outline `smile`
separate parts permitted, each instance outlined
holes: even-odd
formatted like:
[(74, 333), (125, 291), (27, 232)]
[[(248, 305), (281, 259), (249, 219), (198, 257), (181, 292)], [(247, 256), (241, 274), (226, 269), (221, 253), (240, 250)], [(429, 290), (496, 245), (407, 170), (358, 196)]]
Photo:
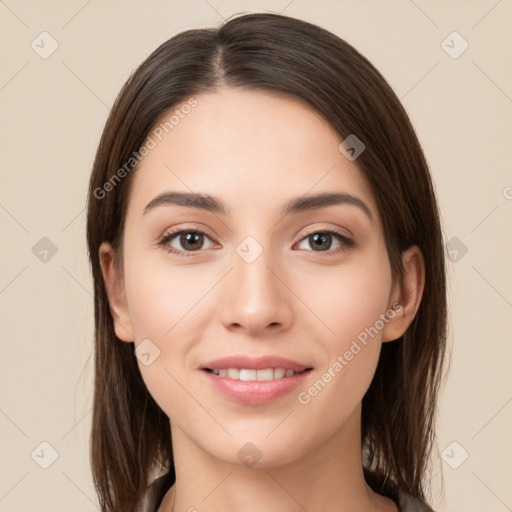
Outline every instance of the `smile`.
[(282, 368), (268, 368), (259, 370), (230, 368), (226, 369), (210, 370), (203, 368), (200, 374), (206, 378), (207, 387), (211, 387), (216, 393), (232, 402), (252, 406), (270, 403), (289, 395), (300, 386), (312, 372), (312, 367), (298, 372), (291, 369), (286, 370)]
[(209, 370), (215, 375), (235, 380), (239, 380), (248, 382), (253, 381), (270, 381), (290, 377), (298, 373), (303, 373), (301, 372), (297, 372), (293, 369), (277, 368), (269, 368), (256, 370), (254, 369), (248, 369), (229, 368), (225, 369), (221, 369)]

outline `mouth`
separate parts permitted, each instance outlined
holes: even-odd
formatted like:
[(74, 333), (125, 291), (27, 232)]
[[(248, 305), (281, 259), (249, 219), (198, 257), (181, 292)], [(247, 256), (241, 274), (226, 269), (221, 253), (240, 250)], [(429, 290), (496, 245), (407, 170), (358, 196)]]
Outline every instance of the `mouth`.
[(259, 358), (252, 358), (245, 356), (232, 356), (207, 363), (199, 368), (212, 388), (228, 399), (242, 404), (251, 405), (265, 404), (283, 397), (299, 387), (311, 373), (314, 370), (312, 366), (296, 362), (289, 359), (271, 356), (267, 356)]
[(301, 371), (293, 370), (295, 369), (278, 367), (279, 368), (266, 368), (257, 370), (248, 368), (225, 368), (219, 369), (203, 368), (204, 371), (220, 377), (226, 377), (233, 380), (238, 380), (246, 382), (253, 382), (270, 381), (292, 377), (312, 370), (312, 368), (307, 368)]

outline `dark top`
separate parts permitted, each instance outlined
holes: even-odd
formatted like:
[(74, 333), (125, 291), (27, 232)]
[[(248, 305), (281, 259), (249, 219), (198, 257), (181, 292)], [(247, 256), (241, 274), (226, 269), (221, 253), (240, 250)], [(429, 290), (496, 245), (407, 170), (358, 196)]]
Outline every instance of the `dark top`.
[[(365, 470), (365, 477), (368, 484), (374, 491), (393, 500), (397, 506), (400, 512), (435, 512), (426, 503), (398, 489), (398, 487), (389, 481), (384, 485), (381, 478), (375, 475), (371, 474)], [(157, 512), (166, 493), (175, 481), (175, 475), (173, 470), (156, 479), (149, 487), (139, 512)]]

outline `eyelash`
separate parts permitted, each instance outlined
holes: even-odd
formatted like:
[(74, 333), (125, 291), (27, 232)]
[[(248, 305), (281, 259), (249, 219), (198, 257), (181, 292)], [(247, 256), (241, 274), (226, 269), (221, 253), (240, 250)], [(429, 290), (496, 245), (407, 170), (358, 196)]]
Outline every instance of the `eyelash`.
[[(327, 253), (327, 255), (337, 254), (339, 252), (349, 250), (355, 246), (355, 242), (347, 237), (341, 232), (335, 229), (325, 229), (327, 230), (316, 229), (305, 234), (305, 236), (300, 239), (298, 244), (310, 236), (316, 234), (325, 234), (334, 235), (343, 245), (334, 250), (329, 249), (325, 251), (314, 251), (310, 250), (309, 252)], [(202, 231), (194, 229), (181, 229), (163, 235), (159, 240), (157, 245), (165, 248), (169, 253), (173, 253), (177, 255), (186, 257), (193, 256), (202, 251), (201, 249), (194, 251), (180, 251), (168, 246), (169, 242), (173, 240), (178, 235), (185, 233), (193, 233), (203, 235), (208, 238), (210, 238), (207, 234)]]

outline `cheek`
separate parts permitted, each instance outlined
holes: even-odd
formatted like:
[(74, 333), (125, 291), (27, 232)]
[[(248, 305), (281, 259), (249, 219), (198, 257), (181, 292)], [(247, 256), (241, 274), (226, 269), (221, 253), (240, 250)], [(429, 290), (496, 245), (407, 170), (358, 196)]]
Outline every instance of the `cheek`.
[(131, 324), (137, 345), (145, 342), (143, 353), (150, 353), (149, 358), (139, 357), (138, 362), (142, 377), (150, 393), (160, 407), (170, 416), (171, 412), (181, 411), (184, 403), (188, 405), (187, 410), (193, 413), (190, 403), (190, 397), (183, 386), (188, 378), (187, 355), (205, 329), (206, 321), (209, 316), (205, 311), (209, 301), (200, 299), (216, 280), (215, 275), (198, 276), (198, 272), (191, 267), (166, 265), (162, 258), (157, 261), (149, 255), (139, 256), (133, 251), (130, 258), (125, 259), (125, 287)]
[(340, 422), (361, 401), (372, 380), (379, 358), (382, 340), (382, 315), (386, 315), (389, 296), (391, 289), (391, 271), (385, 251), (374, 250), (365, 257), (355, 258), (349, 264), (315, 274), (304, 273), (301, 279), (303, 295), (309, 289), (308, 305), (321, 319), (316, 329), (324, 354), (322, 367), (318, 372), (317, 379), (311, 387), (304, 389), (299, 402), (314, 412), (314, 417), (320, 418), (328, 416), (335, 421), (330, 425)]
[(328, 287), (326, 294), (329, 298), (323, 311), (326, 313), (325, 321), (336, 335), (328, 332), (321, 337), (326, 362), (317, 371), (314, 379), (298, 391), (297, 399), (299, 410), (295, 418), (300, 422), (309, 426), (301, 432), (301, 441), (312, 446), (320, 439), (327, 439), (337, 431), (354, 415), (372, 381), (379, 359), (382, 338), (380, 330), (375, 327), (381, 315), (385, 310), (388, 289), (384, 285), (380, 291), (376, 282), (366, 277), (352, 274), (350, 279), (342, 280), (342, 285)]
[(197, 274), (192, 267), (166, 265), (164, 260), (152, 256), (145, 259), (135, 257), (128, 263), (126, 271), (126, 292), (130, 317), (136, 340), (148, 337), (163, 340), (169, 338), (190, 319), (196, 315), (196, 307), (210, 284), (208, 280), (197, 279)]
[(352, 340), (369, 329), (374, 333), (373, 327), (387, 308), (392, 283), (390, 266), (385, 252), (374, 250), (352, 256), (346, 262), (335, 267), (326, 267), (302, 272), (295, 277), (300, 284), (299, 293), (311, 311), (316, 313), (319, 318), (317, 333), (322, 334), (322, 338), (331, 355), (348, 349)]

